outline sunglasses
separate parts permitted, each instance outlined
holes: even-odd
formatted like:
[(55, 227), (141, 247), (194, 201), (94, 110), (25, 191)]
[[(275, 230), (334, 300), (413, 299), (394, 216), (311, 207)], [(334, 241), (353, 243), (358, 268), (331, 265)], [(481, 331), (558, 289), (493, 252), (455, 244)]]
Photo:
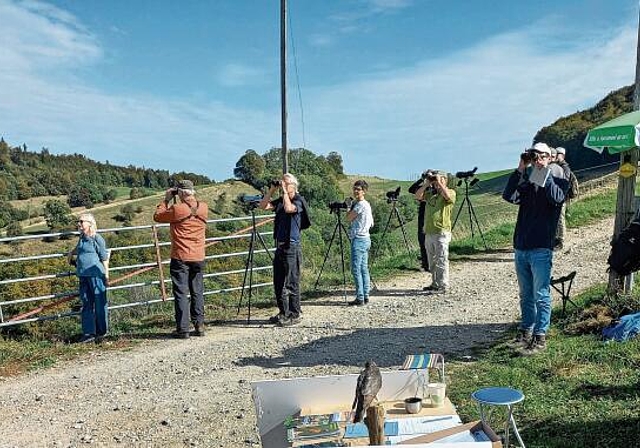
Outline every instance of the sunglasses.
[(85, 222), (89, 222), (90, 221), (83, 220), (80, 220), (76, 221), (76, 224), (81, 224)]

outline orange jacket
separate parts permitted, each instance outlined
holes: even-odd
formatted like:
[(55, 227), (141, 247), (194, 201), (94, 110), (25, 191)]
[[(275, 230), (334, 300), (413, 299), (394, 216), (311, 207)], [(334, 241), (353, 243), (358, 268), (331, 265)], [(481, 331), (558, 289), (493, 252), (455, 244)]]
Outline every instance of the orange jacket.
[(202, 202), (197, 202), (194, 197), (189, 197), (186, 201), (174, 204), (170, 206), (163, 201), (158, 205), (154, 214), (154, 221), (161, 223), (170, 223), (171, 241), (171, 258), (178, 259), (184, 261), (203, 261), (205, 257), (205, 244), (206, 222), (208, 214), (208, 207), (206, 203)]

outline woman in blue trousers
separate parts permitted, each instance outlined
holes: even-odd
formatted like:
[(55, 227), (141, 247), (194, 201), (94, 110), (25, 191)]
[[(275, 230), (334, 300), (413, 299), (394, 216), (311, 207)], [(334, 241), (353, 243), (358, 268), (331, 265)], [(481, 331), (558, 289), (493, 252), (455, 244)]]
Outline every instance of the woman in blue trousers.
[(108, 330), (108, 316), (107, 289), (109, 273), (109, 252), (106, 247), (106, 243), (102, 236), (97, 233), (97, 226), (93, 214), (83, 213), (78, 217), (77, 224), (80, 235), (77, 245), (68, 255), (69, 263), (76, 266), (76, 273), (79, 279), (79, 295), (82, 303), (81, 322), (83, 335), (80, 342), (102, 342)]

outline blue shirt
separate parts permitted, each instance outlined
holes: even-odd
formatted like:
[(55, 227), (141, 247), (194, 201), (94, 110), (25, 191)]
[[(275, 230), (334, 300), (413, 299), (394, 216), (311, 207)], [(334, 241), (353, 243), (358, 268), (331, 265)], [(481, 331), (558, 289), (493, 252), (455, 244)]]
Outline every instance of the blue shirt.
[(79, 239), (76, 248), (77, 259), (76, 260), (76, 272), (78, 277), (100, 277), (105, 275), (104, 267), (102, 261), (108, 260), (109, 256), (104, 239), (101, 235), (89, 236), (82, 234)]
[(274, 233), (274, 237), (277, 242), (281, 243), (300, 244), (301, 226), (301, 215), (303, 207), (302, 201), (299, 195), (296, 195), (291, 202), (296, 208), (296, 212), (292, 213), (285, 213), (282, 197), (271, 202), (275, 209)]

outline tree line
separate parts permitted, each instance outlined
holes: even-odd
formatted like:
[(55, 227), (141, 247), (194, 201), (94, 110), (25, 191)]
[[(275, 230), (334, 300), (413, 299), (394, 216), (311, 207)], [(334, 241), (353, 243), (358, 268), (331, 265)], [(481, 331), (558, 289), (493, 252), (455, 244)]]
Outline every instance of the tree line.
[(173, 185), (177, 179), (189, 179), (198, 184), (213, 183), (211, 179), (203, 175), (183, 172), (171, 173), (166, 170), (158, 170), (130, 165), (126, 167), (113, 165), (107, 161), (103, 163), (92, 160), (81, 154), (61, 155), (51, 154), (47, 148), (43, 148), (38, 152), (29, 151), (26, 145), (12, 147), (4, 139), (0, 139), (0, 200), (5, 201), (51, 195), (55, 196), (66, 195), (72, 197), (70, 205), (74, 206), (107, 201), (114, 198), (113, 187), (163, 189)]

